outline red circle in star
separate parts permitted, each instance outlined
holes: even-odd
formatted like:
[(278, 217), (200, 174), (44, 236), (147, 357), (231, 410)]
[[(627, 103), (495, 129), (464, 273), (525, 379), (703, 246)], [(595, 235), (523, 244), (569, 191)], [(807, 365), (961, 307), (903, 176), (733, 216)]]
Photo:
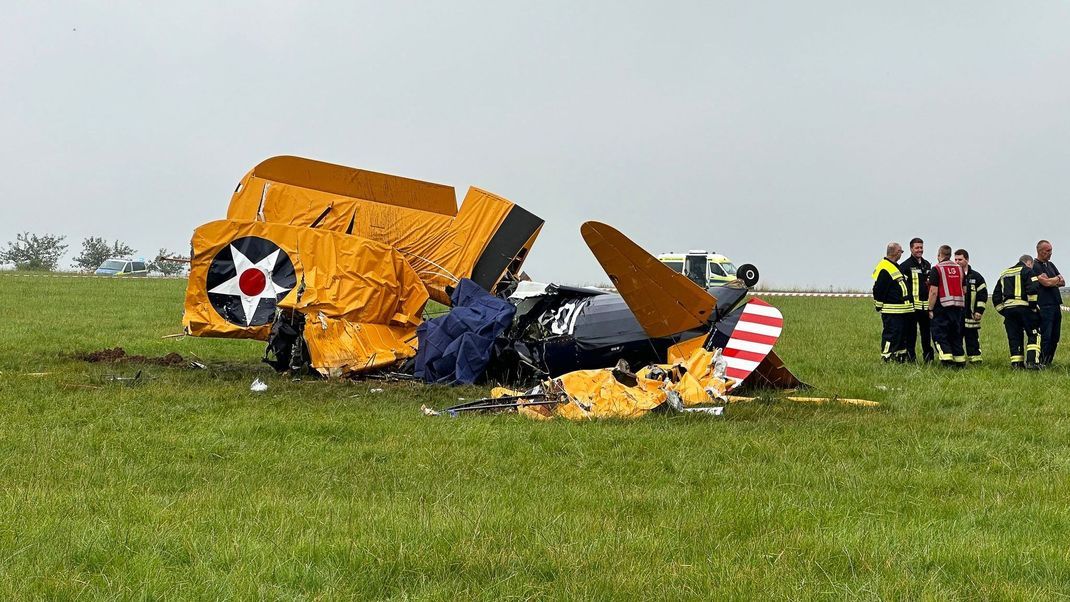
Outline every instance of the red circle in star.
[(250, 268), (244, 271), (239, 277), (239, 287), (242, 293), (247, 296), (257, 296), (261, 294), (266, 287), (266, 276), (260, 269)]

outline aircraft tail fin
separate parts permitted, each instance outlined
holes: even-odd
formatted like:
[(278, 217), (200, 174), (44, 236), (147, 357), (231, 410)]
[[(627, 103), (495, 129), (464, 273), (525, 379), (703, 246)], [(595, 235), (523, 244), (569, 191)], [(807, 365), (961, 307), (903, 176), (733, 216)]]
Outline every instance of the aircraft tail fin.
[(714, 315), (716, 298), (683, 275), (675, 272), (617, 230), (605, 224), (591, 221), (581, 225), (581, 235), (647, 334), (655, 338), (667, 337), (685, 331), (705, 326)]

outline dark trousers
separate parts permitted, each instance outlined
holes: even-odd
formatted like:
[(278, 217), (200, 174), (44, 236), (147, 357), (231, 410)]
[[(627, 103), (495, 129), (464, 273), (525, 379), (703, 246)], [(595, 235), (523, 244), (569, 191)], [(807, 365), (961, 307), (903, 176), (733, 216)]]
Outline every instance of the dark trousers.
[(1024, 364), (1031, 365), (1039, 363), (1040, 348), (1039, 318), (1038, 313), (1027, 307), (1012, 307), (1004, 310), (1003, 315), (1010, 353), (1011, 366)]
[(931, 326), (932, 341), (935, 347), (937, 358), (943, 363), (963, 365), (966, 360), (963, 345), (962, 324), (964, 319), (962, 308), (954, 307), (939, 307), (934, 310)]
[(905, 333), (905, 328), (909, 321), (909, 314), (893, 314), (881, 313), (883, 327), (881, 339), (881, 357), (886, 361), (904, 361), (903, 337)]
[(915, 311), (909, 314), (904, 314), (909, 318), (905, 330), (903, 340), (907, 361), (916, 361), (916, 346), (919, 332), (921, 343), (923, 361), (929, 362), (933, 360), (933, 349), (931, 343), (931, 326), (927, 311)]
[(1040, 327), (1041, 341), (1040, 363), (1045, 364), (1051, 364), (1055, 356), (1061, 332), (1061, 310), (1059, 306), (1055, 305), (1039, 306)]
[(981, 352), (979, 340), (980, 327), (970, 327), (964, 324), (962, 327), (965, 351), (968, 358), (971, 363), (981, 361)]

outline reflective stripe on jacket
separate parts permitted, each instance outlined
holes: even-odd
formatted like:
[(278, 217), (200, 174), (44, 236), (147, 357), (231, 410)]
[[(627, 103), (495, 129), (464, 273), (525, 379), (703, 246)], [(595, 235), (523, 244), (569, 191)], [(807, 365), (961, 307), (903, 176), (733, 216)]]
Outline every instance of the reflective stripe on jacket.
[(876, 266), (873, 273), (874, 284), (873, 289), (873, 297), (877, 311), (886, 314), (907, 314), (915, 311), (910, 299), (904, 276), (897, 265), (885, 257)]
[(973, 318), (973, 314), (983, 314), (985, 309), (988, 298), (988, 293), (985, 280), (977, 271), (971, 268), (967, 268), (964, 291), (966, 304), (966, 309), (965, 326), (968, 328), (980, 328), (981, 321)]
[(900, 264), (900, 270), (906, 278), (909, 297), (913, 304), (913, 309), (917, 311), (929, 311), (927, 278), (932, 265), (924, 259), (916, 260), (912, 255)]
[(1001, 312), (1005, 309), (1012, 307), (1036, 307), (1039, 284), (1038, 279), (1020, 262), (1013, 266), (1003, 271), (993, 291), (992, 301), (997, 310)]

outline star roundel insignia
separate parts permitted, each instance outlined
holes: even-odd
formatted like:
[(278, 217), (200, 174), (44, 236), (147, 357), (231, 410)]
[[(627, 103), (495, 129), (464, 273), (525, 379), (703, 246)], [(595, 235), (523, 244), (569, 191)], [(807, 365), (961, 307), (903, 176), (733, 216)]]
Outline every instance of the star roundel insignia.
[(277, 303), (296, 285), (296, 273), (292, 262), (286, 253), (272, 241), (254, 236), (235, 239), (214, 257), (208, 271), (206, 286), (209, 300), (216, 311), (227, 321), (242, 327), (260, 326), (269, 323), (273, 318)]

